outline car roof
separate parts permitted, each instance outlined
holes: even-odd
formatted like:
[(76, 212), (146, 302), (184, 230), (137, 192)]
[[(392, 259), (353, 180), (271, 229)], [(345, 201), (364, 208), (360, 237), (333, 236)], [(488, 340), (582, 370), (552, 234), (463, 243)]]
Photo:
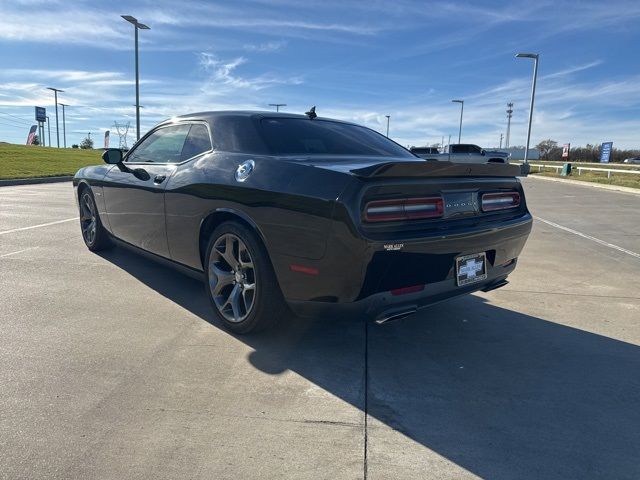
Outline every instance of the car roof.
[[(229, 110), (227, 111), (205, 111), (192, 113), (176, 116), (161, 122), (162, 124), (185, 120), (196, 120), (215, 121), (216, 118), (223, 117), (250, 117), (258, 119), (263, 118), (282, 118), (305, 119), (309, 119), (308, 115), (283, 112), (264, 111), (242, 110)], [(354, 123), (325, 117), (318, 117), (313, 120), (320, 120), (329, 121), (352, 125), (358, 125)]]

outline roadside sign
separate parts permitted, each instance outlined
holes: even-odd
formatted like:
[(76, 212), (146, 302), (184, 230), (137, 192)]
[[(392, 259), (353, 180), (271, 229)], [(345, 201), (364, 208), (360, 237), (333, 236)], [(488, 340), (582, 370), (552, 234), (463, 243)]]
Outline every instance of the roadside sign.
[(567, 158), (569, 157), (570, 145), (569, 143), (565, 144), (563, 146), (562, 158)]
[(612, 149), (613, 142), (603, 142), (601, 146), (600, 163), (609, 163)]
[(35, 110), (35, 120), (38, 122), (46, 122), (46, 108), (42, 107), (37, 107), (36, 105)]

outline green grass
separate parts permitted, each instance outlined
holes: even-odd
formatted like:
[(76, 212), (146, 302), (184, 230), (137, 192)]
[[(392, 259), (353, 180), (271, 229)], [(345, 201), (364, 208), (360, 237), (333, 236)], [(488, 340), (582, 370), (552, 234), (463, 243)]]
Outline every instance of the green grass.
[(4, 143), (0, 143), (0, 179), (7, 179), (71, 175), (84, 166), (102, 163), (101, 155), (103, 150), (83, 150), (67, 148), (68, 149), (35, 146), (17, 145)]
[(620, 174), (612, 174), (611, 178), (607, 178), (606, 172), (588, 172), (584, 171), (579, 176), (576, 169), (570, 177), (563, 177), (556, 173), (548, 171), (539, 172), (533, 170), (532, 174), (543, 176), (561, 178), (568, 178), (574, 180), (626, 187), (636, 188), (640, 189), (640, 175)]

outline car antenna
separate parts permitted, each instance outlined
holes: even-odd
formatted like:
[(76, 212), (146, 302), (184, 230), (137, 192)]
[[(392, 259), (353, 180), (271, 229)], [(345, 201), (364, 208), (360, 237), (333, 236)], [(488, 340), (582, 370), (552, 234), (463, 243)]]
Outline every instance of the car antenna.
[(317, 115), (315, 111), (316, 107), (314, 106), (312, 107), (311, 107), (309, 111), (305, 112), (305, 116), (306, 115), (312, 120), (317, 117)]

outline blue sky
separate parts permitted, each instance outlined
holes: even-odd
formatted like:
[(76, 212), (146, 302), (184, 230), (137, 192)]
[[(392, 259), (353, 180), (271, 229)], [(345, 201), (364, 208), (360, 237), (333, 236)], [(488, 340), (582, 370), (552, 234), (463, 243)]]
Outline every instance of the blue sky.
[(532, 143), (548, 138), (579, 145), (612, 140), (617, 147), (640, 147), (640, 0), (582, 1), (396, 1), (272, 0), (199, 2), (188, 0), (120, 2), (53, 0), (0, 0), (0, 141), (24, 143), (35, 105), (46, 106), (55, 129), (52, 94), (47, 85), (66, 90), (59, 99), (67, 105), (67, 144), (77, 143), (90, 131), (96, 140), (116, 122), (132, 121), (130, 144), (135, 135), (133, 51), (133, 27), (119, 17), (130, 13), (152, 28), (140, 33), (142, 132), (167, 117), (195, 111), (225, 109), (269, 109), (268, 103), (287, 103), (286, 111), (302, 113), (315, 104), (320, 115), (355, 121), (384, 132), (387, 115), (391, 115), (390, 136), (406, 146), (439, 143), (442, 136), (457, 138), (459, 108), (451, 98), (466, 100), (462, 141), (495, 147), (506, 128), (506, 102), (515, 102), (511, 141), (512, 146), (525, 143), (532, 61), (513, 58), (518, 51), (540, 53), (540, 64)]

